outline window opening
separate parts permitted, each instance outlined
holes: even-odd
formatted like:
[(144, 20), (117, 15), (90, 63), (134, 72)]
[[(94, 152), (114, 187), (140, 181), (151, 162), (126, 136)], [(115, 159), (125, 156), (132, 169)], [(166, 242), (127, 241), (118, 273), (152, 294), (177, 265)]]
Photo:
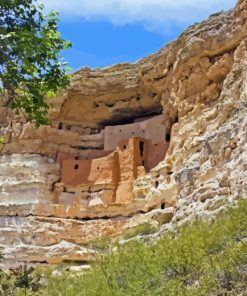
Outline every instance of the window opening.
[(170, 142), (171, 138), (171, 136), (169, 132), (167, 132), (165, 136), (165, 138), (166, 142)]
[(144, 151), (144, 142), (142, 141), (139, 142), (140, 156), (143, 157)]

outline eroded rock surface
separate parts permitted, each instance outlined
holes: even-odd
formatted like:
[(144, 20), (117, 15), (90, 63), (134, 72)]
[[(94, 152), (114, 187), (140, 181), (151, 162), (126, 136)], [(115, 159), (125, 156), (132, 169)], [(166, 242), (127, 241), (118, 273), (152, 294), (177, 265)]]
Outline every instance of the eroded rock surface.
[[(241, 197), (246, 198), (247, 194), (247, 10), (247, 0), (241, 0), (233, 11), (221, 13), (211, 16), (208, 20), (190, 27), (175, 41), (166, 46), (157, 53), (134, 64), (123, 64), (103, 69), (82, 69), (74, 74), (68, 91), (53, 100), (53, 106), (50, 111), (51, 125), (36, 129), (33, 125), (4, 106), (4, 99), (0, 105), (0, 118), (1, 132), (5, 135), (6, 143), (0, 147), (0, 223), (1, 243), (8, 264), (12, 265), (21, 262), (39, 262), (56, 263), (64, 261), (91, 261), (96, 251), (89, 243), (104, 236), (116, 236), (131, 226), (148, 221), (169, 226), (168, 222), (184, 223), (196, 214), (203, 217), (213, 215)], [(101, 157), (104, 144), (104, 127), (111, 125), (120, 125), (136, 122), (141, 117), (159, 115), (162, 111), (171, 127), (170, 146), (163, 161), (148, 173), (140, 173), (137, 179), (131, 181), (130, 188), (133, 197), (126, 198), (125, 193), (118, 202), (109, 202), (112, 188), (108, 183), (95, 186), (65, 186), (61, 182), (61, 166), (63, 159), (73, 154), (80, 158)]]

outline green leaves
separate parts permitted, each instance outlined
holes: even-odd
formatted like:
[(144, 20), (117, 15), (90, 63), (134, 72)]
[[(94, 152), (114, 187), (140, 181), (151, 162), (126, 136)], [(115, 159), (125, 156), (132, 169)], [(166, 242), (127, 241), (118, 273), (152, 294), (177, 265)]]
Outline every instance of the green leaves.
[[(247, 287), (247, 244), (246, 240), (247, 234), (247, 199), (239, 202), (239, 207), (226, 211), (216, 218), (214, 222), (205, 222), (198, 220), (191, 224), (181, 228), (178, 233), (167, 233), (158, 241), (151, 245), (145, 245), (142, 241), (132, 240), (123, 245), (117, 245), (115, 251), (111, 251), (108, 255), (101, 255), (89, 271), (73, 272), (68, 268), (60, 267), (61, 275), (54, 274), (51, 269), (46, 270), (32, 269), (26, 267), (20, 268), (13, 274), (0, 272), (0, 295), (33, 295), (56, 296), (182, 296), (199, 296), (246, 295)], [(150, 226), (144, 223), (138, 230), (143, 234), (149, 234)], [(109, 241), (105, 241), (102, 245), (106, 246)]]
[(71, 47), (71, 43), (61, 38), (60, 34), (57, 30), (58, 17), (58, 13), (53, 11), (46, 15), (43, 12), (43, 5), (34, 0), (1, 0), (0, 7), (0, 83), (11, 95), (11, 106), (24, 113), (28, 120), (34, 120), (37, 125), (48, 123), (47, 115), (49, 106), (45, 99), (48, 93), (56, 93), (65, 88), (69, 83), (67, 63), (61, 60), (60, 56), (60, 52)]
[(76, 296), (123, 296), (127, 295), (136, 296), (168, 296), (187, 295), (191, 296), (224, 295), (242, 295), (247, 289), (247, 275), (246, 271), (247, 261), (247, 244), (246, 240), (247, 234), (247, 200), (240, 202), (239, 208), (227, 210), (213, 222), (203, 222), (199, 220), (192, 224), (181, 228), (178, 234), (167, 233), (156, 243), (148, 246), (141, 242), (133, 240), (126, 244), (117, 246), (117, 250), (107, 256), (103, 256), (95, 263), (90, 271), (75, 275), (70, 272), (65, 271), (61, 277), (49, 277), (47, 288), (43, 291), (43, 295)]

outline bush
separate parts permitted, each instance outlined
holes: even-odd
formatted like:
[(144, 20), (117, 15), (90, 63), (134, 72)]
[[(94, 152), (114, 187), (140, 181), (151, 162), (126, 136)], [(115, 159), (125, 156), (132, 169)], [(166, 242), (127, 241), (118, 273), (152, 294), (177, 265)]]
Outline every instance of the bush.
[[(133, 239), (123, 245), (117, 244), (113, 253), (110, 248), (94, 262), (90, 271), (72, 272), (67, 268), (62, 268), (61, 275), (54, 275), (51, 269), (45, 270), (23, 268), (9, 274), (0, 271), (0, 295), (17, 296), (29, 295), (58, 296), (162, 296), (188, 296), (215, 296), (236, 295), (247, 296), (247, 200), (239, 202), (239, 208), (234, 208), (222, 213), (213, 221), (203, 222), (198, 220), (191, 224), (178, 229), (177, 233), (167, 233), (158, 241), (148, 246), (141, 241)], [(132, 233), (127, 233), (127, 238), (139, 234), (148, 234), (153, 232), (151, 225), (145, 224), (134, 229)], [(99, 244), (99, 248), (104, 247), (108, 241), (103, 239)]]
[(146, 222), (131, 228), (125, 230), (122, 236), (123, 236), (123, 239), (129, 239), (135, 237), (139, 235), (143, 236), (148, 235), (155, 233), (155, 232), (159, 229), (150, 223)]
[(0, 296), (15, 296), (42, 295), (42, 290), (44, 287), (44, 282), (45, 280), (43, 271), (39, 269), (40, 268), (35, 269), (31, 267), (24, 266), (20, 266), (20, 267), (14, 270), (7, 272), (0, 271)]
[(195, 221), (192, 225), (181, 228), (177, 234), (167, 233), (157, 242), (150, 246), (146, 246), (140, 241), (131, 241), (124, 245), (118, 245), (116, 251), (107, 256), (103, 256), (93, 265), (91, 270), (80, 274), (75, 274), (64, 271), (61, 277), (49, 276), (47, 287), (43, 290), (42, 295), (61, 296), (121, 296), (125, 295), (134, 296), (140, 295), (150, 296), (167, 295), (171, 296), (186, 295), (204, 296), (209, 295), (246, 295), (247, 287), (247, 201), (241, 201), (238, 208), (231, 209), (223, 213), (212, 222)]

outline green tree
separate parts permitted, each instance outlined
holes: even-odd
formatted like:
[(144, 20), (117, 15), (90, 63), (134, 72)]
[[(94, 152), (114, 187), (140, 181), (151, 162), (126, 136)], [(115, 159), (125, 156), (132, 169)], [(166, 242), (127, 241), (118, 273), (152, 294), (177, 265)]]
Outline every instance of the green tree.
[(25, 266), (21, 266), (18, 271), (19, 272), (16, 278), (15, 286), (18, 288), (24, 289), (24, 295), (26, 296), (29, 289), (33, 290), (32, 289), (32, 288), (37, 286), (37, 285), (33, 277), (33, 273), (34, 269), (33, 267), (28, 268), (25, 264)]
[(28, 120), (34, 120), (37, 125), (45, 124), (48, 122), (47, 115), (49, 106), (46, 101), (45, 97), (56, 93), (67, 86), (69, 82), (66, 65), (62, 60), (60, 56), (61, 51), (70, 47), (71, 43), (66, 41), (60, 37), (60, 33), (57, 31), (58, 21), (58, 13), (53, 11), (45, 16), (43, 5), (34, 0), (0, 0), (0, 89), (7, 92), (7, 105), (16, 108), (17, 112), (22, 112)]

